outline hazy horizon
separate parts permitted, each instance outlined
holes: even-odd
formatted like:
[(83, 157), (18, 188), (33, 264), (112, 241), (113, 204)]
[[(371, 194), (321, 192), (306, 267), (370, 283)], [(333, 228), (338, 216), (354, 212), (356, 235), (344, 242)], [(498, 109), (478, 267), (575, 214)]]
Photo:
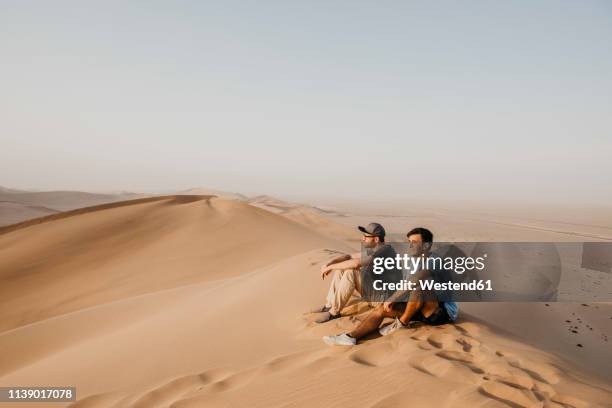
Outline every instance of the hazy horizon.
[(461, 201), (601, 206), (612, 204), (610, 181), (612, 170), (612, 55), (608, 47), (612, 32), (612, 6), (602, 2), (424, 3), (390, 2), (383, 4), (344, 2), (324, 3), (246, 2), (202, 3), (189, 1), (178, 4), (158, 3), (3, 2), (0, 6), (0, 23), (2, 27), (0, 81), (4, 92), (0, 100), (0, 186), (24, 189), (54, 190), (164, 192), (200, 187), (250, 194), (268, 194), (287, 199), (326, 202), (370, 201), (377, 196), (393, 202)]

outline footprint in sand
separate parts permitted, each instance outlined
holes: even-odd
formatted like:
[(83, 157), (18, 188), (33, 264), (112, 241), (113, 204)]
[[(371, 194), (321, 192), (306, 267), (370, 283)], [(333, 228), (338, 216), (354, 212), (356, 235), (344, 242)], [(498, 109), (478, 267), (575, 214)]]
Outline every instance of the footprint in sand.
[(460, 343), (460, 338), (450, 333), (438, 332), (430, 335), (427, 339), (428, 342), (434, 346), (441, 349), (455, 351), (460, 351), (465, 350), (466, 346)]
[(427, 374), (431, 375), (435, 377), (441, 377), (453, 366), (450, 362), (433, 355), (427, 354), (429, 355), (420, 356), (416, 357), (410, 361), (410, 365), (416, 369)]
[(418, 344), (412, 340), (406, 335), (408, 333), (399, 333), (390, 339), (394, 347), (400, 354), (407, 355), (411, 355), (414, 351), (419, 349)]
[(427, 340), (428, 337), (432, 334), (432, 330), (428, 328), (421, 328), (416, 331), (411, 337), (412, 339), (421, 341), (423, 340)]
[(432, 344), (425, 340), (421, 341), (416, 345), (420, 348), (424, 350), (431, 350), (435, 348)]
[(478, 337), (480, 333), (480, 326), (474, 323), (468, 322), (462, 322), (464, 323), (459, 323), (454, 325), (455, 328), (466, 335), (467, 335), (471, 337)]
[[(128, 405), (134, 408), (147, 408), (166, 407), (190, 394), (196, 393), (203, 389), (208, 385), (222, 380), (230, 375), (229, 371), (218, 369), (204, 372), (200, 374), (181, 377), (173, 380), (151, 390), (139, 396), (126, 396), (122, 401), (113, 405), (120, 406)], [(85, 404), (89, 407), (97, 405)], [(104, 404), (105, 407), (114, 404)], [(76, 407), (80, 405), (73, 405)]]
[(356, 405), (371, 408), (394, 408), (417, 407), (462, 407), (461, 395), (457, 392), (444, 389), (444, 391), (437, 390), (433, 392), (427, 386), (420, 389), (402, 389), (400, 386), (397, 391), (393, 391), (389, 393), (385, 393), (382, 397), (373, 403), (369, 404), (358, 404)]
[(501, 350), (497, 350), (496, 353), (499, 356), (504, 357), (508, 364), (511, 366), (522, 370), (528, 374), (534, 379), (550, 384), (557, 384), (559, 381), (558, 373), (555, 369), (548, 365), (535, 363), (525, 359), (520, 358), (513, 353)]
[(543, 402), (537, 399), (535, 395), (530, 390), (520, 389), (511, 386), (496, 382), (487, 382), (482, 384), (480, 388), (481, 393), (490, 397), (506, 403), (511, 406), (529, 408), (534, 407), (543, 407)]
[(495, 376), (491, 377), (496, 381), (516, 388), (523, 389), (531, 390), (534, 386), (534, 381), (530, 377), (522, 375), (513, 375), (507, 374), (509, 375)]
[(189, 392), (196, 390), (207, 384), (211, 381), (211, 378), (205, 374), (199, 375), (192, 375), (176, 379), (168, 383), (146, 393), (133, 403), (133, 408), (142, 408), (163, 407), (167, 406)]
[(512, 377), (496, 378), (496, 382), (488, 382), (481, 385), (480, 390), (482, 393), (490, 397), (504, 402), (515, 407), (538, 407), (551, 408), (555, 407), (564, 408), (586, 408), (590, 405), (588, 403), (571, 395), (555, 393), (554, 389), (549, 385), (531, 381), (529, 378), (520, 376), (510, 376)]
[(540, 399), (545, 400), (550, 400), (556, 393), (556, 392), (553, 387), (548, 384), (539, 382), (535, 382), (533, 390), (536, 395), (539, 396)]
[(478, 364), (482, 361), (483, 357), (481, 354), (472, 354), (461, 351), (447, 350), (442, 350), (438, 352), (437, 351), (436, 355), (445, 359), (450, 360), (456, 361), (464, 364), (474, 372), (480, 374), (485, 373), (485, 370)]
[(451, 334), (445, 333), (435, 333), (430, 335), (427, 339), (431, 344), (439, 348), (446, 349), (450, 348), (456, 344), (457, 338)]
[(395, 354), (395, 351), (391, 344), (387, 343), (378, 343), (373, 345), (363, 346), (349, 356), (349, 359), (359, 364), (372, 367), (383, 366), (398, 360)]
[[(182, 400), (188, 400), (195, 397), (213, 395), (238, 388), (249, 383), (252, 378), (257, 374), (257, 368), (247, 370), (228, 375), (223, 378), (192, 390), (180, 396), (180, 398), (175, 399), (175, 402)], [(173, 402), (170, 406), (176, 406)], [(167, 407), (169, 405), (162, 405), (163, 407)], [(150, 406), (146, 405), (144, 406), (148, 408)]]
[[(509, 370), (498, 364), (493, 364), (487, 367), (487, 377), (495, 382), (485, 383), (481, 388), (482, 392), (492, 397), (506, 402), (514, 406), (535, 406), (572, 408), (586, 408), (590, 404), (572, 395), (557, 393), (555, 389), (551, 384), (559, 383), (559, 378), (557, 370), (545, 364), (541, 364), (520, 358), (509, 352), (498, 350), (496, 354), (505, 358), (510, 366), (520, 370), (530, 376), (522, 375), (516, 373), (510, 374)], [(533, 403), (532, 395), (538, 399), (539, 403)], [(511, 390), (520, 390), (521, 394)]]
[(489, 377), (499, 376), (501, 377), (511, 375), (507, 365), (503, 362), (495, 362), (489, 363), (484, 366), (485, 372)]
[(467, 352), (473, 351), (477, 350), (481, 343), (477, 340), (473, 338), (465, 336), (459, 336), (461, 337), (457, 338), (457, 342), (463, 346), (463, 350)]
[(544, 364), (539, 364), (524, 360), (518, 359), (519, 360), (509, 361), (509, 364), (514, 367), (519, 368), (523, 370), (533, 378), (544, 382), (550, 384), (556, 384), (560, 381), (556, 370), (551, 367)]
[(309, 351), (303, 351), (305, 352), (300, 352), (277, 357), (268, 362), (260, 368), (264, 371), (269, 371), (275, 373), (299, 367), (301, 367), (314, 361), (319, 357), (320, 353)]
[(565, 407), (578, 408), (586, 408), (590, 405), (588, 403), (575, 397), (569, 395), (561, 394), (556, 394), (551, 397), (551, 401), (561, 404)]

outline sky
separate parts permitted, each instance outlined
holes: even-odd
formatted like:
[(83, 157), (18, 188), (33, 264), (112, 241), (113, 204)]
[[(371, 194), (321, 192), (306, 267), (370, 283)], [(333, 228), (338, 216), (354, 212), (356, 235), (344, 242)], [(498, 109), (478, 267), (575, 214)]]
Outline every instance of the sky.
[(362, 199), (468, 201), (612, 205), (612, 4), (605, 1), (438, 1), (264, 1), (73, 1), (0, 1), (0, 186), (42, 190), (128, 191), (164, 192), (200, 186), (250, 194), (263, 193), (296, 200), (358, 200)]

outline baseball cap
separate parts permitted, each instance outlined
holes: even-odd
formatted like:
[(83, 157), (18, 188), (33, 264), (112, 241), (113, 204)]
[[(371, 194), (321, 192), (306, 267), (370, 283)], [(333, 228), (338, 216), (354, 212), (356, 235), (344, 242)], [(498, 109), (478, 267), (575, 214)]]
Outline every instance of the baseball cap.
[(358, 225), (358, 229), (363, 232), (372, 235), (377, 236), (383, 239), (384, 239), (386, 233), (384, 228), (381, 224), (377, 223), (371, 223), (366, 226), (367, 227), (359, 226)]

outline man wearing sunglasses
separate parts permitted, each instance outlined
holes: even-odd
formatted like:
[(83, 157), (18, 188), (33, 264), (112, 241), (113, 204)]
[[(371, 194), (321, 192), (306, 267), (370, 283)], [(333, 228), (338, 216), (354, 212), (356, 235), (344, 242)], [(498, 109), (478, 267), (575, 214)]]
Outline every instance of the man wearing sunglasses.
[(340, 317), (342, 309), (346, 306), (354, 292), (365, 298), (363, 291), (371, 287), (370, 281), (373, 277), (373, 259), (380, 257), (396, 257), (396, 252), (391, 246), (384, 243), (386, 233), (384, 227), (377, 223), (370, 223), (365, 227), (359, 226), (358, 229), (363, 233), (362, 242), (362, 252), (351, 254), (341, 255), (324, 264), (321, 268), (321, 274), (322, 280), (334, 272), (326, 300), (326, 304), (311, 311), (322, 315), (315, 321), (320, 323)]
[[(359, 339), (378, 329), (380, 334), (384, 336), (407, 327), (411, 321), (419, 321), (433, 325), (438, 325), (452, 322), (456, 319), (458, 310), (455, 302), (447, 301), (439, 301), (435, 293), (416, 289), (412, 291), (398, 291), (385, 302), (377, 307), (369, 313), (359, 326), (350, 332), (334, 336), (323, 336), (323, 342), (332, 345), (355, 345)], [(428, 229), (419, 227), (412, 230), (407, 234), (409, 252), (412, 257), (430, 256), (430, 251), (433, 240), (433, 234)], [(412, 275), (414, 280), (433, 278), (437, 278), (436, 274), (444, 272), (440, 271), (421, 270)], [(380, 325), (387, 316), (395, 319), (391, 324), (379, 329)]]

